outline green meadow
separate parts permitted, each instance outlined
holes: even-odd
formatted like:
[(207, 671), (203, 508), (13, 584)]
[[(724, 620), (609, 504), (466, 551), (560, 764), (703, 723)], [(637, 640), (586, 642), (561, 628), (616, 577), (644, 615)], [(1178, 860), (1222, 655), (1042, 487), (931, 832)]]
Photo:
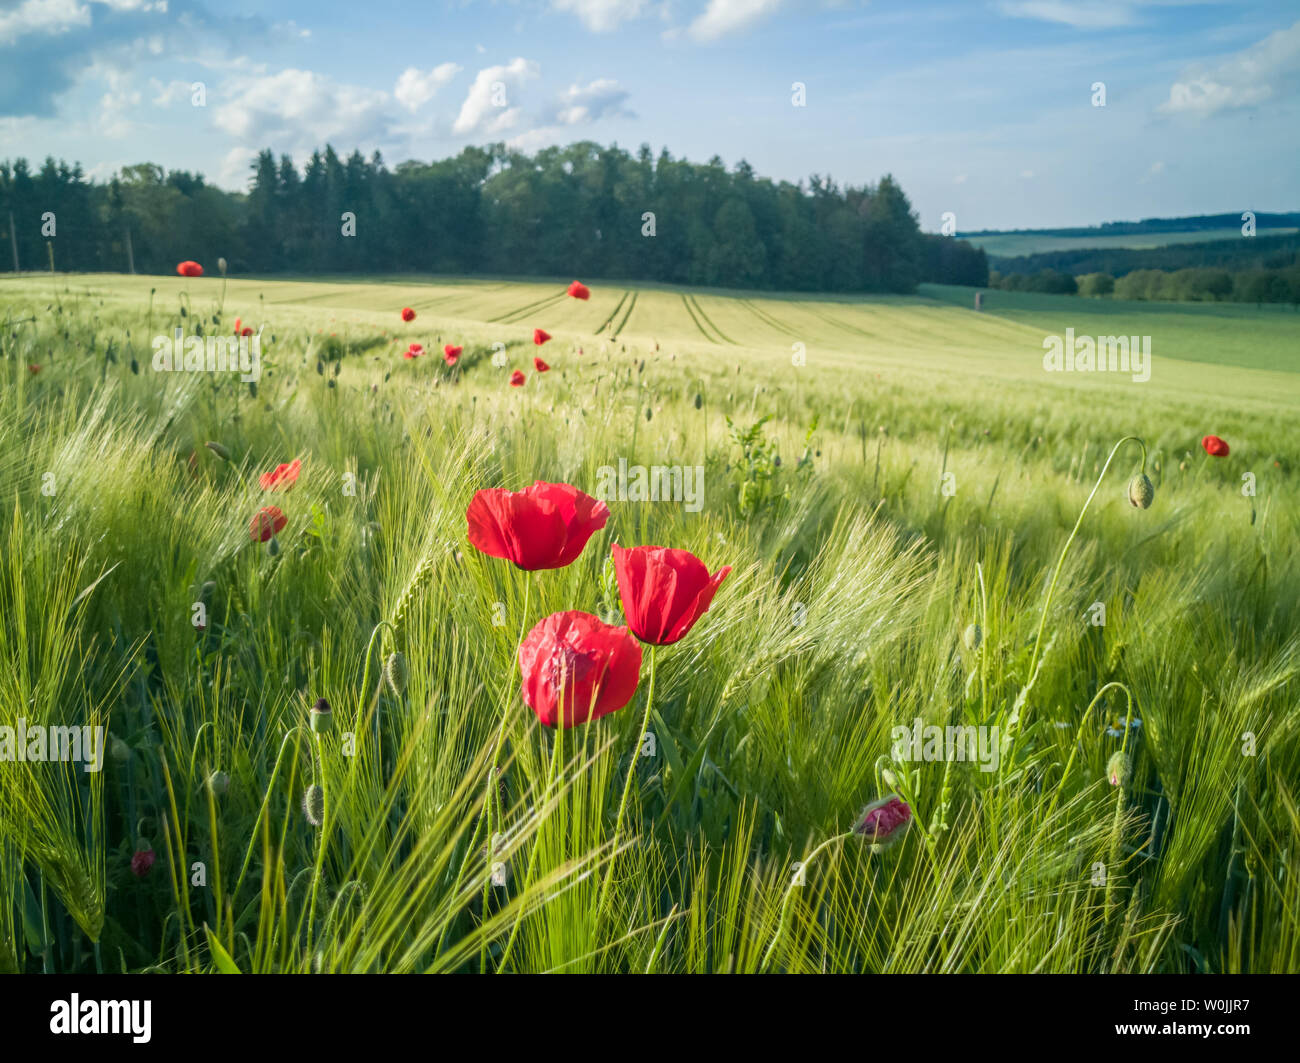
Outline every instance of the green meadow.
[[(913, 297), (805, 296), (598, 282), (581, 302), (556, 281), (424, 277), (255, 279), (26, 274), (0, 281), (0, 971), (43, 972), (1300, 972), (1300, 313), (1241, 305), (1133, 303), (1007, 293), (924, 285)], [(545, 615), (576, 608), (622, 624), (610, 544), (677, 546), (731, 572), (709, 610), (680, 642), (647, 653), (637, 694), (617, 713), (564, 731), (542, 727), (521, 699), (517, 643)], [(591, 493), (618, 464), (703, 469), (702, 505), (610, 497), (610, 520), (569, 567), (531, 574), (467, 543), (465, 510), (477, 489), (563, 481)], [(260, 374), (154, 371), (155, 337), (231, 334), (236, 320), (261, 331)], [(1075, 335), (1151, 337), (1150, 380), (1120, 372), (1045, 372), (1044, 338)], [(5, 757), (4, 731), (19, 726), (104, 728), (102, 767)], [(864, 806), (894, 794), (913, 811), (902, 841), (875, 847), (851, 829)], [(898, 739), (930, 728), (982, 736), (986, 757), (955, 757)], [(272, 545), (250, 538), (250, 521), (268, 504), (288, 518)], [(258, 476), (298, 458), (302, 476), (287, 492), (262, 491)], [(1129, 504), (1129, 482), (1144, 471), (1155, 489), (1149, 509)], [(333, 706), (333, 729), (314, 734), (308, 710), (322, 696)], [(389, 684), (383, 664), (400, 651), (410, 681)], [(1211, 433), (1229, 442), (1227, 457), (1208, 457), (1200, 441)], [(455, 368), (442, 361), (443, 343), (464, 345)]]
[[(1105, 234), (1074, 236), (1032, 231), (995, 233), (962, 237), (994, 257), (1010, 257), (1058, 251), (1090, 249), (1150, 249), (1180, 244), (1236, 239), (1241, 236), (1240, 227), (1229, 228), (1128, 234)], [(1281, 236), (1296, 232), (1294, 228), (1277, 227), (1259, 230), (1261, 235)]]

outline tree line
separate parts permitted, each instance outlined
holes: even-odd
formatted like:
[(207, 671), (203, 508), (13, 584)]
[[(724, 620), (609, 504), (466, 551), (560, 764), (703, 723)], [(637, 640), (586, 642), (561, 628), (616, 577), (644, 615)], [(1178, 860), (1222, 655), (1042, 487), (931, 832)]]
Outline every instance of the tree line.
[[(643, 145), (636, 154), (587, 141), (526, 154), (501, 144), (466, 148), (452, 158), (432, 162), (406, 161), (390, 169), (379, 154), (341, 156), (330, 146), (314, 152), (301, 171), (290, 157), (264, 150), (254, 159), (247, 193), (230, 193), (207, 183), (202, 175), (146, 163), (124, 168), (105, 183), (89, 180), (79, 166), (49, 159), (34, 173), (25, 159), (0, 163), (0, 269), (34, 269), (54, 267), (61, 270), (172, 273), (178, 261), (195, 258), (211, 270), (222, 256), (233, 273), (432, 273), (576, 276), (771, 290), (907, 293), (923, 280), (982, 286), (989, 280), (986, 254), (963, 241), (922, 233), (907, 196), (889, 174), (873, 185), (841, 186), (820, 174), (797, 183), (760, 178), (744, 160), (729, 169), (718, 156), (701, 165)], [(15, 219), (11, 241), (7, 214)]]
[(1076, 275), (1048, 268), (1032, 274), (990, 272), (989, 286), (1000, 290), (1115, 298), (1123, 300), (1144, 300), (1208, 302), (1225, 301), (1251, 303), (1285, 303), (1300, 307), (1300, 260), (1284, 267), (1231, 270), (1208, 267), (1191, 267), (1177, 270), (1137, 269), (1117, 277), (1107, 272), (1095, 272)]

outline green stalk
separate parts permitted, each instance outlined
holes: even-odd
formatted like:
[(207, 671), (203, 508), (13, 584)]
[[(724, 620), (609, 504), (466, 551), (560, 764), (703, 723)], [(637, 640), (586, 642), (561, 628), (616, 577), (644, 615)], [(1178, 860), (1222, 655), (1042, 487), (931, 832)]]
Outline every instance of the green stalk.
[(614, 833), (609, 862), (604, 875), (596, 911), (597, 928), (599, 926), (607, 901), (622, 825), (633, 784), (635, 780), (637, 763), (647, 730), (653, 702), (655, 684), (657, 653), (658, 645), (651, 645), (650, 651), (649, 682), (645, 707), (638, 736), (632, 752), (632, 757), (615, 823)]
[(1084, 504), (1059, 557), (1048, 592), (1040, 621), (1029, 668), (1027, 672), (1028, 682), (1033, 680), (1039, 656), (1043, 634), (1061, 571), (1071, 546), (1076, 537), (1083, 520), (1119, 448), (1127, 441), (1134, 440), (1139, 444), (1142, 450), (1142, 459), (1141, 472), (1145, 473), (1147, 450), (1144, 442), (1137, 436), (1126, 436), (1116, 443), (1112, 449), (1090, 494)]
[[(545, 807), (549, 799), (554, 780), (556, 776), (562, 742), (563, 728), (557, 726), (553, 739), (550, 763), (543, 791), (541, 807)], [(505, 970), (515, 942), (522, 924), (524, 913), (522, 907), (517, 915), (507, 944), (498, 965), (498, 971)], [(525, 897), (531, 884), (540, 843), (540, 831), (531, 848), (527, 870), (519, 892)]]
[[(795, 886), (799, 884), (793, 877), (783, 896), (777, 930), (760, 963), (759, 968), (760, 973), (766, 969), (785, 929), (788, 906)], [(800, 871), (803, 872), (822, 851), (832, 844), (850, 838), (854, 832), (850, 831), (833, 836), (817, 846), (802, 864)]]

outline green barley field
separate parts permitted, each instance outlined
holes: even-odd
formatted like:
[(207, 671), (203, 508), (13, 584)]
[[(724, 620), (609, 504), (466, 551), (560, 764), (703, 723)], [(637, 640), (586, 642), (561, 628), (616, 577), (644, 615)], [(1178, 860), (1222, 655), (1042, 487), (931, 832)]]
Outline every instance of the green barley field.
[[(26, 274), (0, 282), (0, 971), (35, 972), (1300, 972), (1300, 314), (1238, 305), (1130, 304), (991, 292), (924, 286), (917, 297), (780, 296), (595, 282), (585, 302), (555, 282), (415, 277), (286, 280)], [(543, 727), (521, 698), (517, 645), (549, 613), (578, 609), (623, 624), (611, 544), (677, 546), (730, 573), (708, 611), (680, 641), (645, 652), (638, 691), (618, 712), (568, 730)], [(568, 567), (528, 573), (469, 544), (465, 511), (477, 490), (563, 481), (592, 495), (619, 465), (703, 469), (697, 501), (608, 496), (609, 522)], [(231, 334), (236, 320), (261, 331), (260, 374), (154, 371), (154, 337)], [(1065, 333), (1151, 337), (1151, 375), (1045, 372), (1043, 339)], [(20, 727), (103, 727), (100, 764), (21, 759)], [(895, 795), (911, 809), (910, 826), (886, 846), (853, 831), (864, 807)], [(961, 756), (909, 736), (978, 734), (977, 757)], [(268, 543), (253, 540), (249, 522), (273, 504), (288, 522)], [(258, 477), (298, 458), (302, 474), (289, 490), (263, 490)], [(1129, 483), (1144, 470), (1155, 489), (1149, 509), (1129, 504)], [(308, 711), (325, 697), (334, 725), (314, 732)], [(1209, 433), (1228, 441), (1227, 457), (1201, 449)], [(454, 368), (441, 358), (444, 343), (465, 348)]]

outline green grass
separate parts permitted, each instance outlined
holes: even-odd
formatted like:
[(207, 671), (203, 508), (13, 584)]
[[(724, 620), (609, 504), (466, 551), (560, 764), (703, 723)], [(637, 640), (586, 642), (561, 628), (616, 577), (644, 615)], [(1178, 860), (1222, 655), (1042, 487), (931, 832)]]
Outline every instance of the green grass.
[[(1241, 238), (1240, 227), (1230, 228), (1127, 234), (1102, 234), (1083, 236), (1072, 236), (1030, 231), (994, 233), (961, 237), (995, 257), (1011, 257), (1060, 251), (1091, 249), (1151, 249), (1186, 243), (1194, 243)], [(1295, 233), (1296, 228), (1280, 228), (1259, 229), (1259, 235), (1280, 236)]]
[[(30, 971), (1300, 971), (1300, 675), (1297, 314), (1244, 307), (1128, 305), (995, 293), (976, 315), (967, 290), (928, 288), (914, 298), (781, 297), (614, 283), (595, 285), (589, 303), (560, 297), (564, 282), (439, 278), (284, 281), (32, 275), (0, 280), (0, 724), (102, 722), (125, 744), (98, 775), (65, 764), (0, 764), (0, 968)], [(518, 698), (518, 634), (554, 610), (619, 611), (606, 560), (611, 542), (679, 546), (733, 572), (694, 631), (657, 655), (650, 758), (632, 756), (649, 684), (621, 712), (566, 733), (543, 730)], [(611, 501), (612, 520), (570, 568), (528, 575), (466, 543), (464, 511), (475, 489), (553, 479), (595, 491), (599, 467), (628, 463), (705, 466), (705, 508)], [(266, 331), (257, 395), (236, 379), (150, 370), (150, 339), (179, 325), (228, 332), (235, 315)], [(1065, 331), (1152, 335), (1153, 379), (1043, 372), (1042, 336)], [(963, 762), (891, 760), (891, 728), (924, 722), (995, 727), (1009, 741), (994, 772)], [(875, 854), (846, 834), (863, 804), (896, 791), (914, 808), (914, 828), (895, 848)], [(269, 500), (289, 517), (276, 554), (248, 539), (249, 520)], [(409, 341), (465, 344), (461, 371), (399, 355)], [(726, 421), (745, 430), (765, 416), (761, 437), (781, 466), (744, 462)], [(304, 473), (292, 490), (268, 500), (256, 475), (298, 456)], [(488, 769), (503, 718), (502, 814), (487, 831)], [(1126, 436), (1141, 437), (1156, 501), (1136, 510), (1125, 495), (1142, 453)], [(380, 681), (382, 660), (395, 646), (408, 657), (411, 683), (399, 696)], [(334, 705), (334, 731), (316, 740), (306, 710), (322, 695)], [(547, 328), (549, 374), (532, 372), (532, 328)], [(323, 825), (307, 822), (301, 801), (310, 784), (324, 788)], [(1212, 431), (1232, 443), (1228, 459), (1207, 460), (1198, 441)], [(1123, 746), (1133, 777), (1112, 788), (1105, 765)], [(636, 772), (625, 831), (613, 829), (628, 770)], [(143, 879), (128, 866), (141, 839), (158, 855)], [(221, 796), (203, 784), (214, 770), (231, 777)]]

